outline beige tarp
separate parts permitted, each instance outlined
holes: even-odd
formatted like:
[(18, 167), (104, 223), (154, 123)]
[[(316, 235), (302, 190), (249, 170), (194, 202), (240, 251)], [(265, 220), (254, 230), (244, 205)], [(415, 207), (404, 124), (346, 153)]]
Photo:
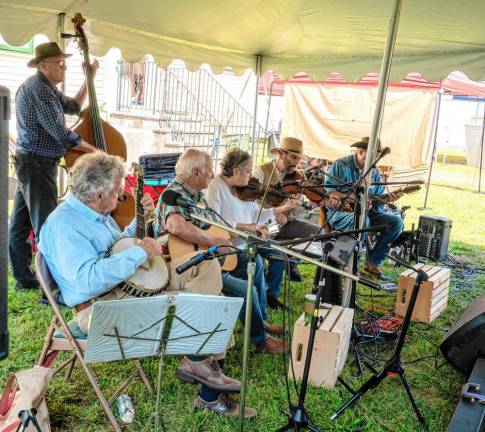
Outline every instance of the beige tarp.
[[(87, 20), (86, 29), (93, 54), (103, 55), (112, 47), (120, 48), (125, 58), (132, 61), (140, 59), (146, 53), (152, 54), (159, 63), (166, 64), (175, 58), (183, 59), (192, 69), (203, 63), (209, 63), (215, 72), (226, 66), (232, 67), (238, 72), (255, 66), (257, 55), (262, 55), (262, 71), (273, 70), (284, 78), (302, 70), (314, 78), (322, 78), (333, 72), (339, 72), (348, 80), (356, 80), (369, 72), (379, 72), (389, 27), (393, 1), (385, 0), (121, 0), (0, 0), (0, 33), (10, 44), (19, 45), (26, 43), (34, 34), (43, 33), (53, 40), (57, 38), (57, 14), (66, 13), (66, 31), (71, 29), (70, 19), (75, 12), (81, 12)], [(455, 70), (461, 70), (477, 81), (485, 78), (485, 27), (482, 20), (485, 15), (485, 0), (404, 0), (402, 6), (391, 74), (391, 81), (399, 81), (409, 72), (421, 72), (427, 80), (442, 79)]]
[[(333, 160), (349, 154), (349, 145), (364, 136), (369, 136), (376, 103), (377, 88), (368, 86), (343, 86), (312, 84), (286, 84), (285, 89), (285, 104), (282, 128), (282, 136), (294, 136), (304, 141), (305, 154), (311, 157), (327, 158)], [(433, 130), (437, 90), (401, 88), (390, 87), (387, 94), (382, 128), (380, 136), (384, 146), (390, 146), (393, 153), (382, 160), (383, 164), (399, 168), (417, 168), (430, 161), (433, 137)]]

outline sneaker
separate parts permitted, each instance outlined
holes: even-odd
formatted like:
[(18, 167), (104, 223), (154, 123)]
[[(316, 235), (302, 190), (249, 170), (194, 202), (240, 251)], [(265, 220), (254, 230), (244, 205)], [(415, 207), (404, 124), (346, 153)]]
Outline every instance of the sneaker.
[(290, 267), (289, 276), (292, 282), (302, 282), (303, 280), (303, 278), (299, 270), (297, 265), (294, 263), (290, 263)]
[(16, 281), (15, 285), (15, 289), (20, 290), (33, 290), (41, 288), (39, 282), (35, 279), (34, 279), (30, 281), (22, 282)]
[[(218, 399), (212, 402), (207, 402), (198, 395), (196, 397), (193, 404), (193, 410), (199, 410), (204, 409), (212, 411), (218, 415), (235, 417), (239, 417), (239, 404), (234, 401), (228, 394), (221, 393), (218, 398)], [(257, 415), (256, 409), (248, 407), (245, 407), (244, 413), (244, 417), (247, 419), (251, 418)]]
[(287, 310), (288, 308), (288, 306), (287, 306), (280, 301), (277, 297), (273, 296), (268, 296), (267, 299), (267, 304), (269, 308), (273, 309), (277, 309), (279, 308), (283, 310)]

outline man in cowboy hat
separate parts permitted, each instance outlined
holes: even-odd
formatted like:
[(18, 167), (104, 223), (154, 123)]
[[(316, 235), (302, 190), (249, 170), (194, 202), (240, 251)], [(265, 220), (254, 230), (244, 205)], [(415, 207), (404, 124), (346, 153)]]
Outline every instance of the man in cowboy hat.
[[(39, 287), (31, 266), (32, 254), (28, 238), (32, 227), (38, 242), (40, 230), (47, 217), (57, 205), (57, 179), (58, 161), (66, 152), (69, 147), (89, 153), (95, 148), (65, 126), (64, 114), (78, 114), (87, 95), (87, 88), (85, 82), (74, 97), (65, 96), (55, 87), (65, 79), (66, 61), (70, 54), (65, 54), (54, 41), (36, 46), (35, 57), (28, 62), (28, 66), (37, 69), (37, 73), (27, 79), (19, 88), (16, 95), (16, 112), (18, 136), (16, 153), (13, 157), (18, 183), (9, 229), (9, 254), (17, 289), (33, 289)], [(92, 65), (94, 74), (98, 67), (97, 60)]]
[[(294, 173), (304, 156), (303, 151), (303, 143), (300, 139), (292, 137), (284, 137), (281, 142), (280, 147), (274, 148), (269, 152), (277, 157), (275, 159), (257, 167), (253, 171), (253, 176), (259, 180), (264, 186), (277, 184), (283, 181), (286, 175)], [(320, 229), (319, 226), (309, 222), (301, 220), (297, 218), (302, 203), (295, 199), (291, 199), (289, 203), (295, 209), (288, 214), (278, 214), (277, 221), (280, 225), (280, 231), (276, 238), (281, 239), (290, 239), (308, 236), (318, 233)], [(303, 280), (295, 264), (290, 265), (290, 275), (292, 280), (299, 281)], [(280, 305), (277, 299), (278, 293), (268, 293), (268, 305), (272, 307)]]
[[(326, 202), (327, 206), (327, 221), (333, 229), (341, 231), (353, 229), (354, 225), (354, 213), (343, 211), (339, 206), (349, 190), (349, 186), (338, 186), (345, 183), (353, 183), (359, 178), (363, 171), (366, 159), (369, 137), (365, 137), (350, 146), (355, 149), (355, 154), (336, 160), (330, 168), (326, 181), (326, 192), (330, 194)], [(373, 201), (367, 216), (367, 225), (373, 226), (382, 224), (386, 224), (388, 228), (377, 236), (376, 244), (368, 254), (368, 258), (364, 265), (364, 270), (374, 276), (382, 279), (382, 271), (380, 267), (390, 249), (390, 244), (398, 238), (403, 228), (403, 222), (401, 216), (385, 214), (382, 202)], [(382, 195), (385, 189), (382, 185), (375, 185), (370, 187), (369, 193), (375, 196)], [(381, 183), (381, 178), (378, 168), (373, 168), (370, 180), (374, 183)], [(377, 153), (382, 152), (381, 141), (377, 139)], [(349, 197), (349, 204), (355, 203), (355, 197)], [(394, 194), (393, 199), (397, 199), (403, 194)]]

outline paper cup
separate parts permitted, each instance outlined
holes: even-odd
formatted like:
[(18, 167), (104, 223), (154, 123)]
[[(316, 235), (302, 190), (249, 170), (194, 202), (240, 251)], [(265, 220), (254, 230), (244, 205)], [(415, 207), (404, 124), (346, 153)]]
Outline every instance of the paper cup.
[(306, 294), (304, 300), (304, 312), (305, 316), (304, 317), (305, 325), (307, 325), (311, 323), (312, 318), (314, 310), (316, 295), (314, 294)]

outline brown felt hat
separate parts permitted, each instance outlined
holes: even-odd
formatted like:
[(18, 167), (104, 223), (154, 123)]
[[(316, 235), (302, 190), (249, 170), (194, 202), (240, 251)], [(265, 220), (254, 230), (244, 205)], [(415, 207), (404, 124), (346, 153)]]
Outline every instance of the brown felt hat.
[[(359, 148), (362, 149), (367, 150), (369, 141), (369, 137), (362, 137), (361, 140), (352, 144), (351, 143), (351, 147)], [(382, 152), (381, 141), (378, 137), (377, 142), (377, 152)]]
[(71, 54), (65, 54), (61, 49), (56, 42), (50, 42), (46, 43), (40, 44), (35, 48), (35, 57), (30, 60), (27, 64), (28, 67), (35, 67), (42, 61), (47, 58), (51, 57), (62, 56), (66, 58), (71, 56)]
[(274, 148), (269, 151), (273, 154), (277, 154), (280, 151), (288, 152), (296, 155), (301, 158), (305, 157), (304, 156), (303, 151), (303, 142), (299, 139), (292, 137), (286, 137), (281, 140), (280, 147)]

